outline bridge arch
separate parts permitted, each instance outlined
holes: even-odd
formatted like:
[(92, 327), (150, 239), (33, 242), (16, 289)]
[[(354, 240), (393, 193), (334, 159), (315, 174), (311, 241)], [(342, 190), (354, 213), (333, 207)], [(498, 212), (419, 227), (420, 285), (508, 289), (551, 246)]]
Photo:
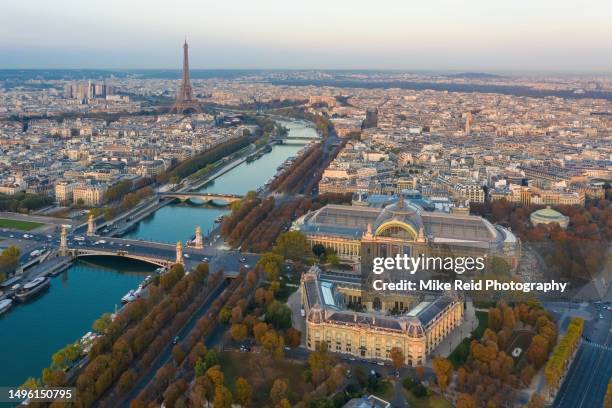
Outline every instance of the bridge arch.
[(122, 253), (122, 251), (114, 252), (99, 251), (81, 250), (74, 250), (74, 257), (77, 258), (100, 256), (103, 257), (115, 257), (136, 260), (147, 263), (153, 265), (163, 267), (169, 267), (175, 263), (167, 259), (155, 258), (136, 254), (126, 253)]

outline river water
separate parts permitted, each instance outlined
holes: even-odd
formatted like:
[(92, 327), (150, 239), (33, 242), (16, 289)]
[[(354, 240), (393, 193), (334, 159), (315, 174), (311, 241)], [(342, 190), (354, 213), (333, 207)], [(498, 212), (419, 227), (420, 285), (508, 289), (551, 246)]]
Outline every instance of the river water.
[[(49, 290), (27, 303), (16, 305), (0, 318), (0, 386), (18, 386), (31, 376), (41, 377), (43, 368), (50, 364), (52, 354), (67, 344), (76, 340), (91, 329), (92, 322), (105, 312), (112, 312), (124, 294), (138, 286), (145, 276), (153, 271), (154, 267), (146, 264), (120, 259), (99, 258), (92, 262), (78, 261), (60, 276), (53, 278)], [(172, 243), (189, 239), (198, 224), (205, 233), (213, 228), (215, 219), (229, 210), (222, 208), (200, 207), (188, 204), (171, 204), (162, 208), (136, 225), (126, 237)], [(273, 150), (254, 162), (241, 164), (200, 190), (219, 193), (244, 194), (263, 185), (276, 173), (277, 169), (287, 158), (296, 154), (308, 140), (289, 140), (290, 144), (273, 146)], [(280, 122), (290, 130), (289, 136), (316, 136), (314, 129), (295, 122)]]

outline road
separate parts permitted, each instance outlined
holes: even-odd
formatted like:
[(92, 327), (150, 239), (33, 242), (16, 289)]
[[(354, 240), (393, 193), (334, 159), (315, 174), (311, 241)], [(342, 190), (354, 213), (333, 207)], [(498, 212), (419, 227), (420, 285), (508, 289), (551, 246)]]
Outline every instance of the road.
[(589, 304), (583, 306), (583, 310), (589, 312), (594, 318), (585, 321), (583, 339), (575, 358), (554, 402), (553, 407), (560, 408), (587, 408), (603, 406), (603, 401), (609, 380), (612, 375), (612, 311), (608, 310), (601, 304)]

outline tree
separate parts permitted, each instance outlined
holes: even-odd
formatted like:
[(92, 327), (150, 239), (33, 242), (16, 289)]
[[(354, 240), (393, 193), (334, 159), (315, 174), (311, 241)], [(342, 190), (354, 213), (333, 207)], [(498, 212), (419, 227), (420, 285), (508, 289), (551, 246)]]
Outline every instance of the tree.
[(282, 256), (286, 259), (298, 260), (302, 260), (305, 256), (307, 248), (307, 243), (306, 236), (302, 233), (298, 231), (290, 231), (280, 235), (276, 242), (274, 252)]
[(489, 309), (488, 314), (488, 327), (496, 333), (502, 328), (503, 322), (503, 317), (502, 313), (500, 309), (496, 307), (494, 307)]
[(287, 305), (276, 300), (275, 300), (266, 308), (266, 321), (271, 324), (277, 329), (286, 329), (291, 327), (291, 311)]
[(215, 387), (214, 408), (231, 408), (232, 404), (232, 395), (229, 389), (222, 385), (218, 385)]
[(235, 382), (235, 401), (242, 406), (247, 406), (251, 404), (252, 396), (253, 391), (252, 388), (246, 379), (242, 377), (238, 377)]
[(268, 330), (268, 326), (267, 324), (263, 322), (259, 322), (253, 326), (253, 334), (257, 342), (261, 343), (261, 340), (263, 336), (267, 331)]
[(247, 336), (247, 328), (245, 324), (240, 323), (236, 323), (231, 326), (230, 331), (231, 336), (233, 340), (240, 342), (244, 340)]
[(264, 351), (269, 355), (275, 358), (279, 359), (283, 357), (284, 353), (284, 348), (283, 350), (284, 343), (283, 338), (278, 335), (274, 329), (269, 329), (261, 338), (261, 344)]
[(216, 365), (207, 369), (206, 375), (212, 382), (216, 387), (222, 386), (224, 382), (224, 375), (222, 371), (221, 370), (219, 365)]
[(127, 392), (132, 386), (133, 385), (136, 378), (136, 373), (131, 369), (129, 369), (122, 373), (122, 374), (119, 378), (118, 383), (119, 391), (123, 394)]
[(539, 395), (541, 394), (534, 393), (529, 401), (528, 405), (527, 403), (527, 408), (545, 408), (546, 405), (544, 399)]
[(285, 333), (285, 343), (290, 347), (294, 348), (299, 346), (301, 341), (301, 332), (298, 330), (292, 327), (290, 327)]
[(14, 272), (19, 262), (20, 254), (20, 250), (14, 246), (10, 246), (4, 249), (0, 255), (0, 274), (5, 277), (9, 275)]
[(436, 375), (437, 382), (441, 390), (444, 391), (448, 385), (450, 377), (452, 373), (453, 368), (452, 364), (448, 359), (441, 357), (435, 357), (432, 362), (434, 371)]
[(392, 363), (395, 369), (398, 370), (404, 365), (405, 357), (403, 352), (401, 348), (397, 347), (393, 347), (390, 351), (390, 357), (392, 361)]
[(326, 247), (321, 244), (316, 244), (312, 246), (312, 251), (315, 256), (320, 259), (325, 256), (326, 252)]
[[(288, 399), (287, 398), (283, 398), (279, 403), (275, 405), (275, 408), (292, 408), (292, 406)], [(327, 401), (326, 399), (325, 401)]]
[(418, 365), (415, 370), (417, 378), (420, 381), (422, 381), (424, 377), (425, 371), (425, 367), (422, 365)]
[(210, 349), (206, 351), (205, 360), (204, 358), (206, 368), (208, 369), (218, 364), (218, 359), (217, 354), (214, 349)]
[(228, 323), (230, 321), (231, 317), (232, 314), (231, 309), (229, 306), (225, 305), (221, 310), (219, 313), (219, 321), (224, 324)]
[(270, 397), (273, 403), (277, 404), (283, 399), (287, 397), (288, 386), (286, 381), (281, 379), (276, 379), (274, 382), (270, 392)]
[(167, 387), (164, 393), (164, 405), (169, 408), (174, 408), (177, 401), (185, 392), (187, 390), (188, 386), (187, 382), (183, 379), (179, 379), (171, 384)]
[(477, 405), (475, 399), (471, 395), (465, 394), (460, 394), (457, 399), (456, 408), (477, 408)]
[(160, 280), (160, 285), (163, 290), (167, 292), (171, 290), (182, 278), (185, 274), (183, 265), (179, 264), (174, 264), (167, 273), (161, 275)]
[(196, 378), (202, 376), (206, 373), (206, 365), (202, 359), (203, 358), (198, 358), (194, 367), (195, 376)]
[(183, 349), (179, 343), (172, 348), (171, 354), (176, 365), (180, 365), (184, 359), (186, 355)]
[(94, 322), (92, 326), (93, 330), (100, 334), (104, 334), (111, 323), (112, 322), (111, 315), (110, 313), (104, 313), (103, 315)]

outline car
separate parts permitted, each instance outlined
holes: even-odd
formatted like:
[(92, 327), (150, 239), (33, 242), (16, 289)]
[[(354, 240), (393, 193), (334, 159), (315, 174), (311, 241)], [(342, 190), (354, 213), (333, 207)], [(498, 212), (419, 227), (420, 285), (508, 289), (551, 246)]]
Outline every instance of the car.
[(250, 266), (249, 264), (245, 264), (244, 266), (247, 270), (248, 268), (249, 270)]
[(191, 255), (187, 254), (182, 255), (186, 258), (190, 258), (190, 256)]
[(51, 235), (47, 235), (45, 236), (49, 239), (52, 239), (54, 237)]
[(179, 336), (175, 336), (172, 341), (172, 344), (175, 345), (179, 342)]
[(246, 258), (244, 257), (242, 257), (238, 260), (242, 263), (245, 263), (246, 262)]
[(400, 372), (396, 370), (395, 373), (395, 378), (399, 378), (400, 376)]
[(130, 247), (132, 245), (128, 243), (125, 244), (126, 247)]
[(385, 362), (379, 361), (375, 363), (380, 366), (384, 366), (385, 364), (383, 363)]
[(8, 236), (11, 238), (14, 238), (14, 235), (12, 234)]
[(206, 262), (205, 263), (209, 262), (209, 258), (208, 257), (204, 257), (202, 260), (202, 262)]

